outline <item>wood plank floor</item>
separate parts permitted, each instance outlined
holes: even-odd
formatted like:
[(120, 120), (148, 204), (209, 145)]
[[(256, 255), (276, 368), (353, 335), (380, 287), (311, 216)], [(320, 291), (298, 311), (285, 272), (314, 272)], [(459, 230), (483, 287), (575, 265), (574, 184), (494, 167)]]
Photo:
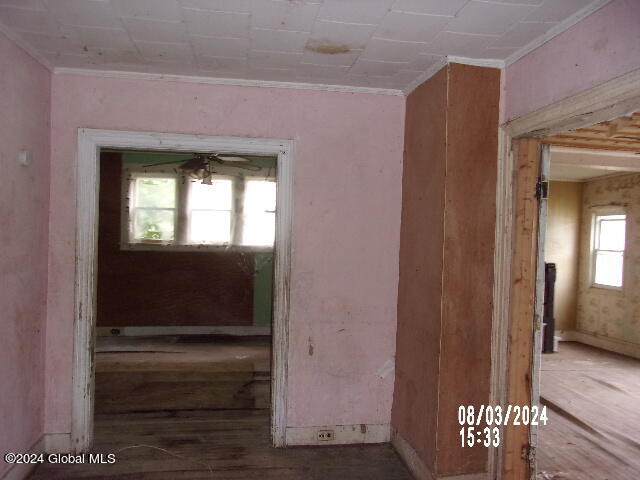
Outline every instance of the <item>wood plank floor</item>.
[(539, 479), (584, 480), (623, 480), (640, 479), (640, 360), (618, 355), (589, 346), (571, 342), (562, 342), (558, 353), (543, 355), (541, 381), (541, 402), (548, 406), (549, 416), (548, 425), (539, 427), (538, 465)]
[[(30, 480), (88, 479), (99, 480), (171, 480), (204, 479), (227, 480), (260, 478), (264, 480), (279, 479), (411, 480), (410, 474), (390, 445), (323, 447), (271, 448), (269, 410), (265, 408), (209, 408), (209, 392), (235, 391), (235, 385), (229, 388), (228, 373), (236, 371), (245, 372), (251, 362), (264, 374), (264, 366), (268, 364), (268, 341), (227, 342), (207, 343), (192, 343), (160, 339), (143, 345), (129, 340), (100, 347), (96, 356), (97, 373), (117, 373), (118, 379), (109, 377), (101, 387), (102, 395), (112, 399), (121, 396), (117, 413), (107, 412), (96, 415), (94, 453), (116, 453), (116, 463), (109, 465), (42, 465), (31, 475)], [(202, 387), (202, 373), (207, 371), (207, 383), (216, 383), (215, 371), (221, 374), (223, 387), (205, 386), (206, 395), (193, 395), (186, 400), (157, 398), (161, 393), (170, 394), (172, 385), (177, 388), (179, 398), (189, 388), (196, 392)], [(163, 408), (139, 410), (145, 399), (144, 391), (149, 391), (148, 403), (158, 402)], [(163, 368), (178, 373), (163, 380), (157, 376)], [(143, 387), (145, 379), (157, 385), (147, 390)], [(140, 374), (152, 371), (153, 375), (147, 378)], [(227, 395), (225, 402), (232, 400), (234, 395)], [(106, 410), (114, 409), (113, 405), (106, 405)], [(128, 396), (126, 389), (135, 389)], [(221, 403), (213, 399), (212, 405)], [(178, 406), (167, 409), (166, 405)]]

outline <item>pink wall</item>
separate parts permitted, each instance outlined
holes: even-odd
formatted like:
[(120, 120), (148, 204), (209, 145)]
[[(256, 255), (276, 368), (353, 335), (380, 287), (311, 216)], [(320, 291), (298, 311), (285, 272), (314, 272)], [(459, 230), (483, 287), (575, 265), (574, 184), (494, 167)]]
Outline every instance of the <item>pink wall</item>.
[[(5, 36), (0, 33), (0, 142), (0, 167), (4, 184), (0, 189), (0, 296), (0, 336), (2, 343), (0, 350), (0, 452), (25, 452), (39, 439), (43, 432), (44, 338), (46, 310), (48, 210), (49, 189), (50, 73)], [(18, 154), (23, 148), (31, 152), (32, 164), (25, 168), (18, 163)], [(0, 461), (0, 478), (8, 468), (7, 464)]]
[(53, 81), (51, 211), (47, 348), (47, 393), (46, 426), (48, 432), (69, 432), (70, 424), (73, 309), (75, 203), (74, 170), (78, 127), (110, 129), (295, 139), (295, 195), (292, 275), (288, 426), (389, 423), (394, 379), (392, 373), (382, 377), (377, 374), (388, 360), (394, 360), (395, 342), (404, 111), (404, 97), (303, 90), (225, 86), (65, 75), (55, 75)]
[(640, 0), (615, 0), (508, 67), (505, 76), (505, 102), (502, 120), (510, 120), (607, 81), (630, 71), (640, 68)]

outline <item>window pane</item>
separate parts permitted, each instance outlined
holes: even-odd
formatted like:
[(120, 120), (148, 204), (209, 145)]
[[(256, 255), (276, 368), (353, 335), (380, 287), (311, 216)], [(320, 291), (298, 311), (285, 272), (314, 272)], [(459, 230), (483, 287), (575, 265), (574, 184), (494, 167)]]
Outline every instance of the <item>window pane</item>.
[(174, 211), (168, 210), (136, 209), (134, 213), (134, 220), (133, 224), (134, 236), (134, 240), (160, 240), (169, 241), (174, 239)]
[(623, 254), (616, 252), (596, 252), (595, 267), (595, 276), (594, 280), (596, 284), (620, 287), (622, 286), (623, 266)]
[(275, 234), (275, 213), (256, 213), (244, 215), (243, 237), (242, 241), (244, 245), (263, 246), (269, 246), (274, 244)]
[(625, 247), (625, 220), (608, 220), (607, 217), (601, 217), (600, 224), (598, 249), (607, 250), (616, 250), (623, 251)]
[(191, 183), (189, 192), (189, 208), (192, 209), (232, 210), (232, 181), (228, 179), (216, 179), (214, 178), (211, 185), (203, 184), (199, 182), (195, 182)]
[(274, 212), (276, 208), (276, 183), (272, 181), (256, 180), (248, 180), (245, 185), (244, 204), (244, 212), (249, 213), (266, 212), (264, 211)]
[(175, 208), (176, 196), (176, 178), (159, 178), (141, 177), (136, 179), (135, 204), (136, 207), (171, 208)]
[(231, 231), (231, 214), (227, 211), (200, 211), (196, 210), (191, 212), (190, 223), (189, 241), (192, 243), (229, 243)]

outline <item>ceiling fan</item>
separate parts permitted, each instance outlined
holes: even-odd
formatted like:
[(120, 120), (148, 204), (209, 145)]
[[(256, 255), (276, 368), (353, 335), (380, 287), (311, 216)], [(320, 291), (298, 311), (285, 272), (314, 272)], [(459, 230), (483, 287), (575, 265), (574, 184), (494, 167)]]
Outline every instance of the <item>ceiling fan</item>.
[(183, 171), (184, 174), (196, 180), (200, 180), (205, 184), (211, 184), (211, 176), (215, 173), (214, 164), (215, 164), (247, 170), (256, 171), (262, 170), (259, 166), (245, 163), (250, 162), (250, 158), (234, 155), (224, 155), (212, 153), (203, 154), (199, 153), (194, 153), (194, 157), (184, 160), (174, 160), (166, 162), (156, 163), (142, 166), (143, 168), (180, 163), (177, 168)]

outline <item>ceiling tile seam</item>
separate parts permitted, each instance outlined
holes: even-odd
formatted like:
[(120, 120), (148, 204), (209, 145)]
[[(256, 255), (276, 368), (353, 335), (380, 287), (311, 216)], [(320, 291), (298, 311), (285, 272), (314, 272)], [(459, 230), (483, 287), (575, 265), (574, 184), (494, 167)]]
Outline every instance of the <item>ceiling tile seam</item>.
[[(564, 20), (559, 22), (543, 35), (536, 38), (526, 45), (505, 59), (505, 67), (507, 67), (526, 55), (567, 30), (582, 20), (605, 6), (613, 0), (596, 0)], [(530, 22), (533, 23), (549, 23), (547, 22)]]

